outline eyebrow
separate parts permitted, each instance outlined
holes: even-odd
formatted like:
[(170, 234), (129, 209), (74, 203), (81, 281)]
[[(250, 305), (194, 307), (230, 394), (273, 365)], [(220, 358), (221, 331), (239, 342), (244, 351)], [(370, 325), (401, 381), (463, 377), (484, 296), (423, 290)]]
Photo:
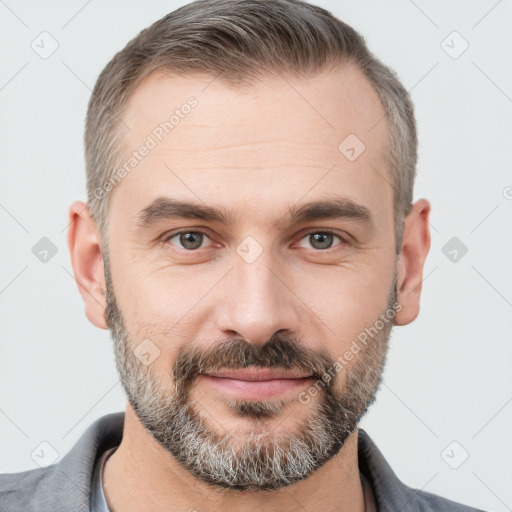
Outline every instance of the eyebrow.
[[(192, 219), (220, 223), (231, 227), (238, 216), (224, 209), (192, 202), (183, 201), (163, 196), (159, 196), (137, 214), (136, 219), (137, 225), (143, 229), (164, 220), (177, 219)], [(336, 199), (314, 201), (298, 206), (292, 206), (284, 218), (280, 219), (277, 224), (297, 224), (303, 222), (324, 219), (347, 219), (356, 221), (362, 224), (373, 225), (373, 217), (369, 209), (346, 198), (341, 197)]]

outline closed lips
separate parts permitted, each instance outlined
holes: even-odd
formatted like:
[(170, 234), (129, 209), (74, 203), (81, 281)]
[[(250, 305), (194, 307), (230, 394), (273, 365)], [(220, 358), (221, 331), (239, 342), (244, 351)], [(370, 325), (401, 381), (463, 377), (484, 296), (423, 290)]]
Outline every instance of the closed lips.
[(204, 374), (210, 377), (213, 377), (230, 379), (248, 381), (252, 382), (259, 381), (280, 380), (284, 379), (288, 380), (293, 379), (304, 379), (312, 377), (312, 375), (290, 370), (283, 370), (267, 368), (242, 368), (244, 369), (228, 370), (221, 370)]

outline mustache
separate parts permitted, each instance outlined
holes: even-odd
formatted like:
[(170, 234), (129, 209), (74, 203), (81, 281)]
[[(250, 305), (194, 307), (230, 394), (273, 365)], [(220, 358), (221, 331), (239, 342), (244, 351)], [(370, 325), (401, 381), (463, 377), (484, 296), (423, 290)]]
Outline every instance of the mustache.
[[(184, 389), (201, 373), (213, 372), (221, 369), (241, 369), (253, 366), (262, 368), (283, 369), (287, 370), (296, 369), (306, 372), (319, 379), (333, 367), (335, 362), (325, 349), (312, 349), (305, 346), (296, 339), (288, 339), (274, 334), (265, 344), (253, 344), (241, 339), (235, 339), (223, 341), (204, 347), (198, 345), (181, 347), (178, 351), (172, 371), (176, 387)], [(332, 380), (327, 385), (333, 386)]]

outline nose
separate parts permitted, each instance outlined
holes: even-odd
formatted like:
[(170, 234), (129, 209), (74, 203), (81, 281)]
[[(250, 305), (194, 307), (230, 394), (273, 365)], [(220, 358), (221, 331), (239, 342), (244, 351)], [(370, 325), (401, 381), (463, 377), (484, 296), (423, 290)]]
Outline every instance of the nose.
[(256, 261), (249, 263), (240, 258), (235, 258), (234, 267), (225, 277), (223, 281), (221, 292), (217, 297), (216, 316), (217, 327), (225, 336), (241, 338), (252, 344), (263, 344), (279, 331), (286, 331), (290, 333), (296, 333), (299, 329), (298, 323), (300, 318), (298, 307), (299, 300), (293, 292), (293, 286), (289, 283), (285, 272), (268, 258), (263, 253)]

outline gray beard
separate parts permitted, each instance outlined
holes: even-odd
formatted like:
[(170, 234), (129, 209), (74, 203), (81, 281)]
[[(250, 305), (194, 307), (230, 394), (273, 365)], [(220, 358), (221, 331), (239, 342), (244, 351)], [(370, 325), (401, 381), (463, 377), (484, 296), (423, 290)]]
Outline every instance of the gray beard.
[[(265, 419), (287, 418), (286, 407), (292, 404), (280, 400), (252, 401), (225, 399), (224, 403), (237, 416), (246, 418), (254, 424), (254, 430), (239, 436), (209, 426), (200, 414), (200, 404), (191, 399), (190, 390), (198, 371), (207, 368), (258, 366), (284, 368), (298, 367), (313, 370), (318, 382), (325, 371), (334, 366), (335, 360), (324, 352), (306, 349), (295, 340), (274, 336), (264, 345), (256, 346), (241, 340), (229, 340), (201, 349), (184, 346), (178, 352), (173, 369), (174, 390), (163, 388), (158, 377), (134, 355), (135, 340), (130, 340), (114, 296), (107, 256), (104, 252), (106, 284), (106, 318), (114, 344), (117, 369), (130, 404), (148, 433), (191, 474), (202, 481), (218, 488), (240, 490), (276, 490), (306, 478), (338, 453), (374, 401), (381, 382), (387, 354), (392, 322), (387, 322), (351, 362), (322, 387), (309, 406), (311, 410), (292, 432), (280, 433), (265, 428)], [(386, 310), (396, 302), (396, 277)], [(341, 376), (345, 377), (342, 391), (338, 382)]]

